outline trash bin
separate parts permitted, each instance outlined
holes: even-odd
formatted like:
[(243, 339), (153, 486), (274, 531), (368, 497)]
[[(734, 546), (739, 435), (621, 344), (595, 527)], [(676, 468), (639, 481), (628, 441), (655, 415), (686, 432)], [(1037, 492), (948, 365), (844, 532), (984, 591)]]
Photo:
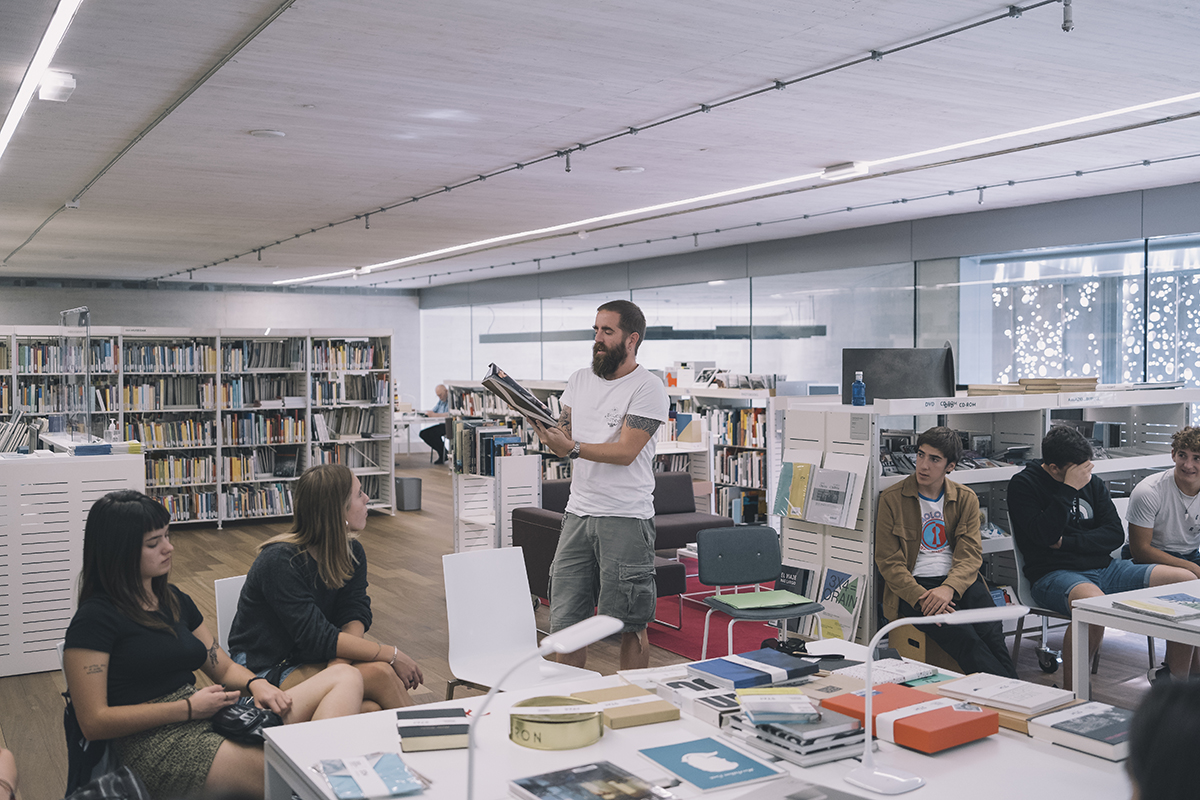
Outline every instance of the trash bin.
[(395, 477), (395, 486), (396, 508), (401, 511), (421, 510), (421, 479), (412, 477), (399, 477)]

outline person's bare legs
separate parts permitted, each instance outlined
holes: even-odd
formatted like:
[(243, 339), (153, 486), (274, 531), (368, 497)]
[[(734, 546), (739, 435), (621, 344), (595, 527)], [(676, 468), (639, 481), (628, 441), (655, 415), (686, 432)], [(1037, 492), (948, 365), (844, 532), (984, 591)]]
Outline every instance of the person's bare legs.
[(263, 797), (265, 790), (265, 769), (263, 748), (243, 745), (227, 740), (218, 749), (205, 781), (205, 788), (217, 793), (225, 793), (255, 797)]
[[(1072, 690), (1072, 672), (1073, 656), (1071, 644), (1071, 627), (1069, 624), (1064, 635), (1063, 652), (1064, 688)], [(1081, 583), (1070, 590), (1068, 597), (1068, 608), (1074, 601), (1090, 597), (1102, 596), (1103, 592), (1093, 583)], [(1088, 662), (1090, 664), (1101, 644), (1105, 630), (1103, 626), (1091, 625), (1089, 633)]]
[(337, 664), (323, 670), (311, 678), (287, 690), (293, 701), (292, 707), (283, 717), (285, 724), (352, 715), (360, 712), (363, 698), (363, 685), (362, 674), (352, 666), (345, 664)]
[[(385, 662), (356, 662), (352, 665), (361, 673), (363, 680), (363, 711), (383, 709), (391, 709), (413, 705), (414, 702), (393, 668)], [(376, 708), (367, 708), (372, 705)]]
[(639, 631), (623, 633), (621, 638), (620, 659), (620, 669), (640, 669), (648, 667), (650, 655), (647, 632), (644, 628)]
[[(1196, 647), (1176, 642), (1166, 641), (1166, 648), (1165, 661), (1173, 679), (1187, 679), (1193, 670), (1193, 665), (1196, 660)], [(1156, 565), (1152, 570), (1150, 576), (1150, 586), (1158, 586), (1195, 579), (1194, 574), (1184, 568), (1162, 565)]]

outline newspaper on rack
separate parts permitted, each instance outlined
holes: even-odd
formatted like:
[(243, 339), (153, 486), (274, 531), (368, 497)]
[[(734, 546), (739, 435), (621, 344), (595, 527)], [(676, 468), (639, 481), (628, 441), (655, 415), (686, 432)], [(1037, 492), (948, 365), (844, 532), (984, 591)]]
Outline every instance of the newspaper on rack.
[(489, 367), (489, 372), (482, 382), (483, 386), (508, 404), (518, 414), (547, 426), (557, 426), (557, 421), (545, 404), (493, 363)]

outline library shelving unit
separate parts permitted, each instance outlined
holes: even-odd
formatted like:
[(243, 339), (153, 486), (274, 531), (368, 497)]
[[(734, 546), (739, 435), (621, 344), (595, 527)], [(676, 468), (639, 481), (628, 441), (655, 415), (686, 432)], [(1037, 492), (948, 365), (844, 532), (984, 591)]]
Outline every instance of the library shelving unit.
[[(486, 390), (480, 381), (454, 380), (445, 380), (441, 383), (447, 387), (449, 410), (455, 416), (493, 420), (501, 424), (518, 416), (500, 399)], [(566, 381), (518, 380), (518, 382), (548, 406), (555, 417), (561, 412), (561, 396), (566, 388)], [(558, 458), (548, 451), (542, 451), (543, 459), (542, 465), (543, 479), (555, 479), (570, 478), (570, 459)], [(536, 435), (522, 423), (522, 430), (527, 442), (536, 449)]]
[(524, 455), (495, 458), (494, 476), (453, 473), (454, 527), (454, 552), (512, 546), (512, 512), (515, 508), (541, 505), (541, 455)]
[[(167, 506), (174, 524), (210, 521), (215, 523), (291, 514), (291, 484), (304, 468), (315, 463), (344, 463), (356, 473), (371, 497), (370, 509), (394, 513), (394, 467), (391, 456), (391, 331), (136, 328), (92, 327), (90, 334), (90, 390), (78, 381), (83, 361), (81, 347), (63, 347), (62, 328), (56, 326), (0, 327), (0, 420), (18, 410), (36, 417), (68, 411), (64, 387), (83, 393), (92, 415), (93, 435), (99, 436), (114, 421), (123, 439), (142, 441), (145, 453), (145, 490)], [(328, 442), (315, 442), (311, 414), (319, 413), (333, 435)]]
[(275, 330), (270, 337), (257, 330), (222, 330), (220, 341), (220, 377), (221, 447), (220, 451), (221, 519), (230, 520), (292, 514), (291, 485), (308, 464), (307, 409), (308, 382), (307, 331)]
[[(907, 431), (917, 433), (935, 425), (946, 425), (956, 430), (990, 437), (992, 453), (1002, 453), (1009, 447), (1029, 447), (1028, 458), (1040, 458), (1040, 442), (1055, 419), (1109, 423), (1119, 444), (1104, 448), (1108, 457), (1094, 460), (1094, 473), (1103, 477), (1115, 494), (1125, 494), (1145, 475), (1171, 466), (1170, 436), (1189, 422), (1191, 404), (1200, 402), (1200, 389), (1160, 389), (969, 397), (880, 400), (866, 407), (793, 401), (784, 412), (783, 447), (787, 450), (818, 451), (862, 458), (868, 462), (862, 499), (853, 528), (839, 528), (788, 518), (782, 520), (782, 544), (786, 563), (819, 574), (827, 568), (865, 577), (856, 641), (867, 642), (875, 631), (876, 586), (874, 556), (874, 530), (878, 493), (904, 479), (904, 475), (883, 476), (879, 456), (882, 431)], [(954, 470), (950, 478), (975, 490), (990, 521), (1008, 533), (1007, 481), (1025, 467), (1015, 465), (991, 468)], [(985, 566), (989, 579), (996, 583), (1013, 585), (1016, 576), (1011, 537), (984, 540)]]
[(120, 489), (145, 490), (141, 455), (122, 455), (75, 457), (38, 450), (37, 455), (17, 456), (10, 454), (0, 456), (0, 628), (0, 677), (59, 669), (56, 644), (61, 641), (76, 606), (76, 581), (82, 566), (82, 533), (89, 507), (104, 494)]
[(310, 464), (343, 463), (358, 476), (363, 489), (369, 496), (368, 508), (394, 514), (394, 465), (392, 451), (392, 352), (390, 331), (312, 330), (311, 334), (310, 399), (313, 415), (313, 439), (310, 451)]

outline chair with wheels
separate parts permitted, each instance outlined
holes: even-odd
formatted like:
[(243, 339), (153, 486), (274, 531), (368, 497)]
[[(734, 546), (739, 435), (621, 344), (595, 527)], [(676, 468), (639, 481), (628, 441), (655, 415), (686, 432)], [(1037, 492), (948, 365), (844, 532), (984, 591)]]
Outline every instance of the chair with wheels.
[(728, 655), (733, 653), (733, 629), (736, 622), (746, 620), (780, 622), (778, 642), (782, 644), (787, 638), (785, 620), (802, 617), (822, 611), (825, 607), (815, 602), (765, 608), (736, 608), (728, 604), (720, 593), (720, 587), (755, 585), (779, 580), (782, 564), (778, 534), (769, 526), (739, 526), (700, 530), (697, 536), (699, 581), (706, 586), (717, 587), (718, 593), (703, 600), (710, 608), (705, 618), (701, 659), (706, 659), (711, 615), (719, 610), (731, 618), (727, 627)]
[[(443, 556), (443, 563), (449, 638), (448, 663), (454, 679), (448, 682), (446, 700), (453, 699), (453, 691), (459, 684), (486, 691), (516, 663), (538, 649), (536, 626), (522, 550), (518, 546), (456, 553)], [(528, 662), (500, 688), (509, 690), (522, 689), (569, 680), (600, 676), (595, 672), (537, 658)]]
[(241, 591), (246, 579), (244, 575), (214, 580), (214, 590), (216, 610), (217, 639), (220, 647), (228, 653), (228, 640), (233, 620), (236, 614)]

